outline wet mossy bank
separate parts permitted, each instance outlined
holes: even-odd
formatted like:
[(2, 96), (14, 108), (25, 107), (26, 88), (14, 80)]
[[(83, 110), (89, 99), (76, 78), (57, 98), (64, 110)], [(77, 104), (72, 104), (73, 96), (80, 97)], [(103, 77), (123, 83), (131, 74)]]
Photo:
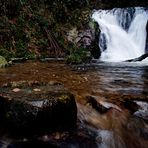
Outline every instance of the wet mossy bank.
[(66, 57), (67, 63), (76, 63), (89, 62), (92, 57), (98, 58), (100, 55), (100, 50), (98, 46), (98, 27), (91, 19), (91, 14), (94, 9), (110, 9), (116, 7), (120, 7), (143, 6), (147, 8), (148, 2), (144, 0), (140, 1), (135, 0), (133, 1), (121, 0), (123, 1), (115, 0), (80, 0), (82, 1), (74, 0), (45, 0), (41, 1), (29, 0), (11, 0), (9, 1), (1, 0), (0, 5), (0, 55), (3, 56), (8, 60), (12, 58), (20, 58), (24, 57), (30, 59), (56, 57)]
[[(72, 35), (68, 35), (76, 28), (76, 31), (78, 30), (77, 28), (82, 28), (85, 23), (88, 24), (90, 16), (90, 10), (88, 5), (82, 3), (79, 8), (79, 2), (75, 1), (49, 1), (43, 0), (45, 1), (30, 1), (26, 0), (22, 1), (16, 0), (11, 1), (1, 1), (0, 6), (1, 6), (0, 11), (0, 55), (5, 57), (8, 61), (11, 58), (21, 58), (23, 57), (31, 59), (49, 57), (64, 57), (67, 55), (80, 48), (80, 55), (81, 53), (85, 56), (87, 51), (81, 47), (79, 47), (72, 41), (76, 38), (72, 36), (74, 39), (70, 39)], [(85, 28), (89, 28), (85, 24)], [(74, 35), (75, 36), (75, 32)]]

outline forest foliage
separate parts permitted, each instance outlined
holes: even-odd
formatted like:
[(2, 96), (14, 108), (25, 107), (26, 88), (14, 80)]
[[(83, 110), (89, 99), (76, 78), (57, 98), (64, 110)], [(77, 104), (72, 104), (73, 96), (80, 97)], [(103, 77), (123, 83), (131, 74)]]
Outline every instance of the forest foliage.
[[(88, 20), (88, 18), (83, 17), (82, 13), (84, 10), (91, 11), (98, 8), (110, 8), (118, 6), (124, 7), (128, 5), (131, 6), (132, 4), (136, 5), (143, 4), (147, 5), (147, 3), (143, 0), (139, 2), (138, 0), (131, 1), (123, 0), (122, 1), (116, 0), (56, 0), (0, 0), (0, 55), (5, 57), (8, 60), (14, 57), (23, 57), (33, 59), (39, 57), (64, 57), (68, 53), (72, 53), (69, 48), (69, 44), (66, 38), (66, 31), (73, 26), (82, 27)], [(76, 47), (72, 47), (72, 51), (74, 51)]]

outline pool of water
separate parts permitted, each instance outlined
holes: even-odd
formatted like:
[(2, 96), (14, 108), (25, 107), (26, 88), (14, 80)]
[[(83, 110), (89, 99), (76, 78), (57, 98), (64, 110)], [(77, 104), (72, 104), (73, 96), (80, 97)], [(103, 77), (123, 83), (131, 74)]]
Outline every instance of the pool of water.
[[(136, 148), (145, 147), (148, 143), (148, 124), (141, 118), (136, 118), (128, 109), (124, 107), (123, 102), (127, 99), (137, 101), (141, 101), (148, 102), (148, 66), (147, 62), (143, 63), (96, 63), (85, 65), (67, 65), (63, 62), (49, 62), (30, 61), (23, 63), (17, 63), (7, 68), (0, 68), (0, 86), (8, 82), (27, 81), (36, 81), (47, 82), (53, 84), (59, 83), (64, 85), (64, 87), (74, 94), (77, 102), (78, 112), (78, 119), (79, 125), (86, 128), (95, 130), (96, 134), (94, 137), (96, 142), (98, 141), (98, 147), (104, 148), (113, 147), (131, 147)], [(89, 104), (86, 100), (87, 96), (92, 96), (99, 102), (105, 105), (105, 103), (110, 103), (111, 109), (107, 112), (103, 114), (99, 113), (93, 108)], [(75, 145), (73, 147), (81, 147)]]

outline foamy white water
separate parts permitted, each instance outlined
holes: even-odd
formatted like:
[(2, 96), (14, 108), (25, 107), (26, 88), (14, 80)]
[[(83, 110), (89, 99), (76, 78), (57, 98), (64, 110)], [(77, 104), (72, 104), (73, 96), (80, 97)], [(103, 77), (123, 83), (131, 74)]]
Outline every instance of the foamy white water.
[(114, 133), (112, 132), (114, 131), (102, 130), (98, 130), (98, 138), (102, 139), (101, 140), (101, 143), (98, 144), (98, 148), (126, 148), (125, 144), (124, 143), (120, 138), (119, 136)]
[(99, 45), (102, 53), (101, 54), (100, 60), (103, 61), (109, 61), (114, 62), (123, 61), (136, 58), (140, 56), (145, 53), (146, 35), (146, 26), (148, 19), (148, 13), (145, 9), (141, 7), (136, 7), (138, 8), (131, 8), (123, 9), (117, 8), (110, 10), (99, 10), (94, 12), (92, 16), (92, 17), (99, 25), (101, 32), (99, 41)]

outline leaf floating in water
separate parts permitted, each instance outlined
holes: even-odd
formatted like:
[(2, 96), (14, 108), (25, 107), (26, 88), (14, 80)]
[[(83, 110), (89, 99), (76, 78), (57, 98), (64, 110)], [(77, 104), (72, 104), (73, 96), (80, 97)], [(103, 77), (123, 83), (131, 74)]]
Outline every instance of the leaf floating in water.
[(22, 89), (16, 88), (15, 88), (11, 91), (16, 92), (18, 92)]
[(37, 88), (33, 89), (33, 91), (40, 92), (41, 90)]

